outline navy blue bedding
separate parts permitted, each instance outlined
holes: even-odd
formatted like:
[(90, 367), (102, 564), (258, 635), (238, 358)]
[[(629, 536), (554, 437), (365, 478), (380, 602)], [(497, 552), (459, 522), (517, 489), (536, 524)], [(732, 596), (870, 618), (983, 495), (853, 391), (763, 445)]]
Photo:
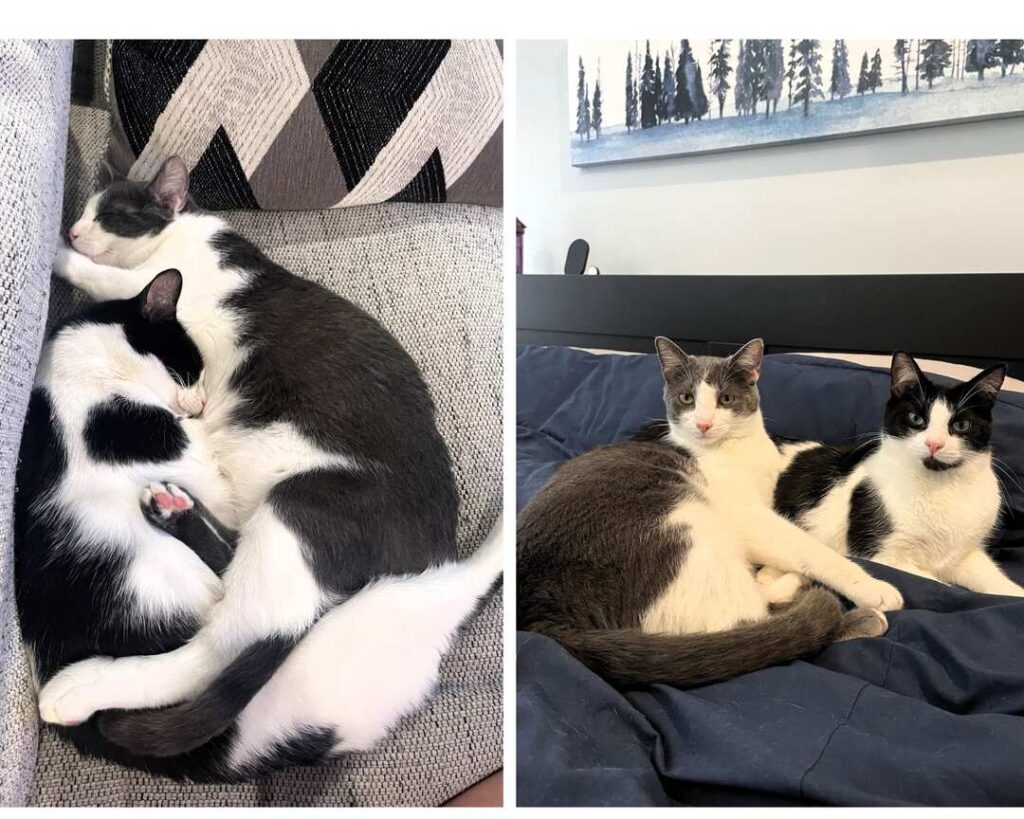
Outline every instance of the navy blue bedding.
[[(520, 631), (517, 656), (518, 805), (1024, 805), (1024, 599), (980, 595), (863, 561), (868, 570), (900, 587), (907, 607), (891, 615), (886, 636), (832, 646), (814, 658), (764, 670), (721, 683), (684, 691), (658, 685), (619, 693), (548, 638)], [(517, 503), (521, 509), (563, 460), (626, 436), (649, 420), (663, 418), (660, 370), (655, 356), (598, 356), (567, 348), (523, 347), (517, 359)], [(759, 387), (769, 433), (841, 443), (877, 430), (888, 389), (888, 372), (825, 359), (783, 355), (767, 357)], [(1024, 395), (1003, 392), (995, 410), (994, 452), (1012, 476), (1002, 478), (1009, 507), (992, 552), (1016, 581), (1024, 578), (1024, 415)]]

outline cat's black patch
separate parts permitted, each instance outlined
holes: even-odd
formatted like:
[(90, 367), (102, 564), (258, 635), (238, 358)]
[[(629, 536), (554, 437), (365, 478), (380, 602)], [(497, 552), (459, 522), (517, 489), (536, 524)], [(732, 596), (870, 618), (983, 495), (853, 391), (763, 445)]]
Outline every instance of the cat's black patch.
[(286, 740), (277, 742), (272, 748), (261, 754), (255, 762), (244, 767), (240, 773), (245, 777), (253, 777), (266, 770), (276, 770), (286, 767), (316, 765), (330, 758), (332, 750), (339, 740), (335, 730), (329, 727), (304, 727), (293, 732)]
[(775, 488), (773, 504), (778, 513), (794, 521), (798, 520), (801, 515), (816, 507), (836, 485), (850, 475), (855, 468), (878, 448), (878, 441), (873, 441), (862, 445), (846, 447), (822, 445), (799, 452), (795, 455), (787, 468), (780, 476)]
[(848, 550), (851, 555), (866, 558), (872, 558), (879, 550), (885, 537), (892, 533), (894, 529), (891, 518), (886, 510), (880, 494), (870, 480), (864, 479), (855, 488), (851, 495), (847, 542)]
[(174, 212), (157, 202), (149, 190), (147, 183), (127, 181), (113, 182), (101, 195), (97, 203), (95, 220), (105, 232), (124, 238), (137, 238), (142, 236), (159, 234), (174, 220)]
[(959, 467), (963, 463), (962, 459), (954, 462), (943, 462), (933, 457), (928, 457), (922, 460), (925, 468), (931, 471), (940, 472)]
[(181, 456), (187, 447), (187, 438), (178, 421), (168, 410), (152, 405), (138, 404), (119, 396), (115, 397), (92, 408), (88, 415), (83, 434), (89, 456), (98, 461), (122, 464), (138, 462), (158, 462), (175, 460)]
[(259, 640), (248, 646), (196, 699), (166, 708), (107, 712), (99, 718), (98, 726), (102, 735), (115, 744), (136, 754), (149, 757), (170, 757), (195, 750), (227, 730), (239, 714), (285, 660), (297, 641), (291, 637), (280, 635)]

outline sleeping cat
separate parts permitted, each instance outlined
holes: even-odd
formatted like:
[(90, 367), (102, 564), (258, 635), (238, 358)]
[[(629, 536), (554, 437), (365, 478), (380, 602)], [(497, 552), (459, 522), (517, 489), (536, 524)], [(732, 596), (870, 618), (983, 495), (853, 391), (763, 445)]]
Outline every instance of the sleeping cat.
[(173, 264), (185, 276), (177, 314), (204, 361), (202, 430), (229, 485), (239, 529), (236, 554), (224, 575), (224, 595), (195, 636), (180, 649), (151, 656), (88, 659), (62, 670), (40, 691), (40, 713), (47, 722), (78, 723), (101, 709), (161, 709), (103, 714), (98, 726), (106, 737), (137, 754), (164, 757), (195, 749), (235, 724), (246, 741), (235, 745), (230, 763), (238, 770), (258, 762), (268, 746), (289, 735), (289, 747), (313, 747), (324, 755), (372, 747), (403, 714), (420, 704), (435, 684), (439, 662), (456, 630), (500, 573), (500, 538), (495, 538), (464, 565), (454, 561), (457, 497), (448, 452), (436, 428), (433, 403), (417, 366), (393, 337), (359, 307), (276, 265), (217, 216), (195, 211), (188, 203), (188, 171), (182, 159), (172, 156), (150, 183), (115, 181), (91, 199), (69, 234), (76, 250), (59, 250), (56, 272), (100, 301), (133, 295), (156, 272)]
[[(1001, 497), (990, 448), (992, 410), (1007, 369), (1002, 365), (990, 367), (966, 382), (945, 388), (932, 382), (907, 352), (897, 352), (892, 359), (890, 392), (880, 437), (860, 446), (834, 446), (804, 443), (785, 446), (783, 451), (792, 459), (777, 485), (774, 502), (778, 511), (839, 552), (864, 557), (899, 569), (984, 593), (1024, 596), (1024, 589), (1006, 576), (985, 552), (985, 543), (997, 523)], [(801, 577), (780, 578), (771, 570), (758, 578), (763, 582), (800, 584)]]
[[(159, 274), (135, 299), (98, 304), (54, 331), (44, 348), (29, 408), (19, 460), (15, 512), (15, 580), (20, 623), (38, 683), (46, 683), (63, 666), (99, 653), (120, 657), (163, 652), (180, 647), (197, 632), (224, 591), (219, 576), (231, 560), (237, 535), (203, 504), (168, 480), (180, 482), (227, 516), (232, 511), (198, 419), (182, 417), (203, 407), (194, 390), (203, 365), (199, 352), (174, 316), (182, 279), (175, 269)], [(333, 734), (355, 737), (377, 720), (376, 729), (385, 731), (395, 717), (395, 704), (383, 696), (351, 705), (361, 710), (360, 718), (347, 724), (327, 724), (312, 700), (298, 721), (295, 707), (270, 691), (244, 711), (232, 729), (188, 754), (159, 758), (139, 757), (109, 741), (100, 730), (101, 718), (59, 729), (84, 752), (154, 773), (205, 781), (248, 778), (282, 765), (316, 762), (330, 753)], [(416, 609), (434, 607), (430, 596), (471, 584), (467, 575), (448, 567), (423, 573), (405, 590), (408, 617), (423, 617)], [(343, 605), (353, 639), (358, 639), (379, 615), (369, 589)], [(333, 685), (340, 697), (375, 671), (371, 662), (312, 685)], [(267, 736), (258, 728), (266, 722), (285, 726), (276, 736)], [(291, 697), (303, 697), (308, 684), (287, 691)], [(296, 721), (306, 729), (299, 736), (287, 727)], [(286, 691), (275, 677), (267, 687)]]
[[(771, 510), (772, 492), (783, 460), (764, 429), (757, 386), (763, 355), (763, 342), (754, 339), (729, 358), (693, 357), (663, 337), (655, 341), (662, 368), (667, 421), (646, 429), (632, 439), (595, 449), (564, 464), (520, 513), (517, 526), (518, 626), (548, 635), (615, 685), (662, 683), (691, 687), (800, 657), (839, 639), (883, 633), (887, 623), (879, 610), (899, 609), (903, 602), (897, 589), (872, 577)], [(753, 564), (802, 571), (863, 607), (844, 614), (836, 596), (823, 588), (810, 589), (782, 613), (770, 616), (770, 603), (754, 580)]]

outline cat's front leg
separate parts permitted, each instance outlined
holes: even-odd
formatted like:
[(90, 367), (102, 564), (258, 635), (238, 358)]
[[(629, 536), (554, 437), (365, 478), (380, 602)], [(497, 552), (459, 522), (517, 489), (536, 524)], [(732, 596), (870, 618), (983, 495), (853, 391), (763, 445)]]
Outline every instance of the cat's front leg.
[(56, 250), (53, 265), (54, 273), (75, 287), (82, 290), (95, 300), (100, 301), (131, 298), (139, 293), (152, 277), (147, 278), (140, 271), (99, 264), (88, 257), (61, 243)]
[(899, 591), (890, 584), (874, 578), (856, 564), (817, 540), (795, 524), (776, 514), (768, 507), (747, 510), (742, 519), (746, 555), (749, 563), (770, 566), (785, 572), (791, 572), (811, 578), (840, 593), (860, 607), (893, 610), (901, 609), (904, 602)]
[(971, 550), (961, 561), (942, 573), (942, 579), (975, 592), (1018, 597), (1024, 597), (1024, 588), (1009, 578), (981, 547)]

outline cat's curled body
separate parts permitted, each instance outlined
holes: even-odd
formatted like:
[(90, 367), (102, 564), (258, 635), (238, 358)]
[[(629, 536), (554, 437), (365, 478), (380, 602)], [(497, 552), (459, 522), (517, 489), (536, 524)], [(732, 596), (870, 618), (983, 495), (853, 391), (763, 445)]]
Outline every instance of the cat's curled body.
[(40, 714), (49, 722), (74, 724), (103, 709), (156, 709), (102, 714), (98, 726), (109, 739), (143, 756), (169, 756), (199, 747), (233, 725), (248, 740), (232, 746), (231, 769), (242, 772), (260, 764), (277, 743), (310, 739), (321, 756), (371, 747), (430, 693), (451, 638), (500, 573), (500, 536), (490, 540), (468, 562), (455, 562), (457, 497), (448, 452), (435, 426), (433, 402), (414, 362), (391, 335), (357, 306), (277, 266), (217, 216), (195, 212), (187, 204), (188, 173), (177, 157), (168, 160), (152, 183), (116, 182), (92, 198), (70, 233), (75, 249), (59, 251), (56, 272), (100, 301), (121, 298), (173, 261), (185, 277), (177, 316), (202, 354), (207, 404), (199, 419), (230, 490), (239, 527), (237, 551), (224, 576), (224, 595), (193, 639), (175, 651), (149, 657), (95, 658), (64, 669), (40, 693)]
[[(617, 685), (662, 683), (687, 686), (718, 680), (801, 656), (842, 638), (882, 633), (886, 624), (881, 611), (901, 607), (899, 591), (832, 552), (771, 510), (772, 491), (783, 460), (764, 429), (756, 386), (763, 355), (763, 342), (754, 340), (728, 359), (690, 357), (665, 338), (656, 340), (663, 371), (668, 422), (652, 426), (630, 440), (598, 448), (564, 464), (520, 513), (517, 528), (517, 598), (519, 626), (553, 636), (577, 657)], [(772, 599), (755, 582), (754, 565), (803, 566), (806, 572), (862, 607), (844, 615), (835, 595), (825, 589), (812, 589), (779, 614), (770, 614)]]

